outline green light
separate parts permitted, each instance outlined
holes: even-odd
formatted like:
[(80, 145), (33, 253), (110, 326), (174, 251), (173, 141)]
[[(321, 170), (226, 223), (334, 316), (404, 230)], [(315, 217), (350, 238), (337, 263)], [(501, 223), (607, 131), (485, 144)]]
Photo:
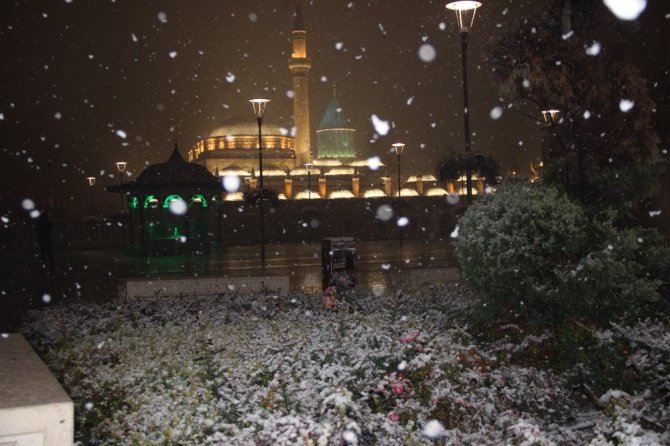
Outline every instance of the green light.
[(129, 207), (132, 209), (136, 209), (138, 206), (138, 199), (135, 195), (134, 197), (131, 197), (129, 201)]
[(163, 208), (169, 208), (169, 203), (174, 200), (183, 200), (181, 196), (177, 194), (171, 194), (173, 195), (169, 195), (165, 200), (163, 206)]
[(155, 207), (156, 202), (157, 204), (157, 199), (154, 195), (150, 195), (145, 198), (143, 206), (146, 209), (150, 207), (150, 206)]
[(208, 207), (208, 203), (204, 196), (200, 194), (195, 194), (191, 199), (191, 205), (195, 202), (200, 202), (203, 208), (204, 208)]

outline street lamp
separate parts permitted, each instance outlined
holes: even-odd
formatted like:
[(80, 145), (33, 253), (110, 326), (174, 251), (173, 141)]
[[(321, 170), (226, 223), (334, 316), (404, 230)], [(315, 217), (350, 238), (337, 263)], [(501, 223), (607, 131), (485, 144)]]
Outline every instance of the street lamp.
[(312, 162), (308, 162), (304, 164), (306, 169), (307, 169), (308, 179), (308, 199), (312, 200), (311, 199), (311, 168), (313, 167), (313, 163)]
[[(455, 1), (447, 4), (446, 8), (455, 12), (460, 30), (462, 54), (463, 100), (464, 98), (464, 125), (465, 151), (469, 153), (471, 144), (470, 140), (469, 117), (468, 92), (467, 65), (467, 46), (470, 33), (470, 29), (473, 25), (477, 9), (482, 5), (477, 1)], [(467, 204), (472, 204), (472, 166), (468, 162), (466, 170)]]
[(401, 156), (405, 146), (405, 144), (401, 143), (394, 143), (392, 146), (395, 153), (397, 157), (398, 167), (398, 197), (402, 196), (401, 195), (401, 183), (400, 164)]
[[(126, 169), (127, 163), (128, 162), (122, 161), (118, 161), (120, 162), (116, 162), (117, 171), (118, 171), (120, 177), (121, 187), (123, 184), (123, 175)], [(124, 207), (124, 200), (123, 193), (121, 190), (121, 208), (123, 211)]]
[(255, 114), (257, 118), (258, 130), (258, 142), (259, 164), (260, 186), (260, 215), (261, 237), (260, 243), (261, 245), (261, 264), (263, 269), (265, 269), (265, 226), (264, 203), (264, 198), (265, 192), (263, 182), (262, 146), (262, 130), (263, 118), (269, 99), (260, 98), (250, 99)]
[(88, 182), (90, 187), (90, 193), (89, 191), (90, 197), (90, 204), (89, 202), (90, 212), (92, 216), (93, 214), (93, 187), (96, 181), (95, 177), (90, 176), (85, 178)]

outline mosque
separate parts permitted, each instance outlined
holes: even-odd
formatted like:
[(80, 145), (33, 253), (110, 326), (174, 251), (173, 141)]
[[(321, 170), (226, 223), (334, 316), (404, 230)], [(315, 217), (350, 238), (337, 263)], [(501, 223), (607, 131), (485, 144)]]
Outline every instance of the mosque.
[[(442, 200), (432, 199), (462, 192), (449, 183), (449, 192), (438, 185), (433, 174), (401, 176), (396, 167), (389, 169), (377, 158), (360, 157), (355, 137), (356, 130), (350, 126), (335, 92), (316, 129), (316, 145), (312, 145), (308, 81), (311, 62), (308, 56), (306, 33), (301, 12), (298, 5), (291, 37), (292, 52), (288, 65), (292, 78), (293, 96), (294, 136), (276, 124), (264, 120), (262, 128), (263, 188), (273, 191), (273, 199), (284, 200), (284, 205), (269, 213), (267, 225), (259, 223), (253, 213), (228, 212), (235, 202), (245, 200), (245, 193), (259, 191), (258, 123), (251, 113), (245, 118), (227, 120), (187, 150), (185, 160), (176, 142), (171, 156), (166, 162), (149, 166), (132, 181), (108, 187), (107, 191), (123, 194), (129, 210), (129, 253), (144, 255), (191, 252), (206, 252), (213, 245), (222, 246), (228, 243), (239, 243), (238, 228), (266, 227), (271, 240), (303, 240), (340, 233), (349, 233), (355, 227), (362, 238), (388, 237), (393, 225), (385, 225), (369, 214), (372, 208), (365, 203), (386, 201), (390, 197), (413, 198), (409, 200), (396, 200), (391, 203), (398, 215), (408, 216), (413, 223), (403, 230), (408, 234), (423, 234), (426, 228), (449, 228), (453, 226), (453, 212), (445, 212)], [(328, 225), (305, 229), (303, 225), (286, 225), (286, 221), (314, 222), (319, 218), (328, 221)], [(314, 206), (307, 200), (326, 199), (326, 206)], [(245, 231), (243, 240), (254, 242), (253, 232)], [(440, 211), (426, 212), (429, 207)], [(365, 202), (355, 198), (370, 198)]]
[[(293, 97), (294, 136), (274, 123), (264, 120), (262, 128), (263, 154), (263, 173), (264, 187), (277, 190), (280, 199), (347, 198), (396, 196), (398, 183), (395, 168), (389, 172), (384, 164), (377, 158), (365, 159), (360, 157), (355, 141), (356, 130), (351, 127), (334, 90), (332, 99), (326, 109), (316, 130), (316, 149), (312, 150), (312, 129), (310, 124), (309, 77), (311, 62), (307, 50), (307, 35), (300, 6), (297, 6), (291, 35), (292, 53), (287, 65), (292, 79)], [(258, 185), (258, 125), (255, 118), (234, 118), (213, 129), (209, 136), (198, 140), (195, 145), (187, 151), (187, 161), (203, 166), (216, 177), (237, 178), (233, 183), (242, 185), (241, 189), (225, 191), (223, 200), (242, 200), (244, 188), (255, 189)], [(436, 178), (431, 174), (406, 176), (400, 195), (406, 197), (424, 195), (447, 195), (447, 190), (436, 186)]]

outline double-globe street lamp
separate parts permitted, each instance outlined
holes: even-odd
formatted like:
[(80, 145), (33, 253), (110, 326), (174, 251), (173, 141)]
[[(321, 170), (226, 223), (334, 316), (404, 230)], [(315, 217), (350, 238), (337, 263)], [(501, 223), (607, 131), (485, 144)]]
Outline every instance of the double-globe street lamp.
[[(462, 54), (463, 100), (464, 98), (464, 125), (465, 151), (469, 153), (471, 144), (470, 140), (469, 117), (468, 92), (467, 63), (467, 46), (472, 25), (473, 25), (477, 9), (482, 5), (480, 1), (458, 1), (447, 3), (446, 8), (455, 12), (460, 30)], [(466, 168), (467, 204), (472, 204), (472, 166), (468, 161)]]
[(260, 223), (261, 237), (260, 241), (261, 249), (261, 265), (264, 270), (265, 268), (265, 226), (264, 203), (265, 193), (263, 179), (262, 146), (262, 130), (263, 118), (269, 99), (260, 98), (250, 99), (255, 114), (257, 118), (258, 130), (258, 142), (259, 164), (260, 186), (260, 192), (259, 196), (260, 204)]

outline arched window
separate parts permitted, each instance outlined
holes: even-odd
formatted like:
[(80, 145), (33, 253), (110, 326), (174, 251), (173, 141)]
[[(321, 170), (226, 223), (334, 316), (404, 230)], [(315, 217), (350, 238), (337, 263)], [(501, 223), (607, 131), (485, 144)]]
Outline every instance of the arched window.
[(158, 205), (158, 200), (154, 195), (150, 195), (145, 198), (143, 206), (146, 209), (150, 207), (155, 209)]
[(204, 196), (200, 194), (196, 194), (191, 197), (190, 206), (196, 205), (200, 205), (204, 208), (208, 207), (208, 202)]
[(171, 201), (176, 200), (182, 200), (183, 202), (183, 198), (180, 195), (176, 194), (171, 194), (173, 195), (169, 195), (165, 200), (163, 204), (163, 208), (169, 208), (169, 205)]

